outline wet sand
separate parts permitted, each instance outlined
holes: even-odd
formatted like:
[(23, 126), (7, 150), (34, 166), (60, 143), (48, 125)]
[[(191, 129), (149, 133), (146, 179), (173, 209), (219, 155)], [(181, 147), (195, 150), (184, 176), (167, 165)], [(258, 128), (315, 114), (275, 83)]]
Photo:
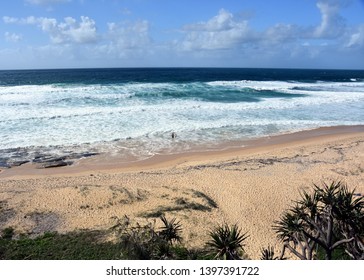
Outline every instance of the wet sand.
[(271, 245), (281, 248), (271, 227), (284, 210), (291, 205), (292, 200), (297, 199), (301, 190), (310, 190), (313, 183), (319, 184), (324, 181), (341, 180), (351, 188), (356, 188), (357, 194), (364, 194), (364, 126), (325, 128), (253, 140), (242, 143), (233, 143), (235, 147), (219, 151), (156, 156), (146, 161), (125, 163), (103, 155), (81, 160), (72, 166), (47, 169), (37, 169), (35, 165), (29, 164), (0, 171), (0, 229), (11, 226), (17, 231), (36, 235), (46, 231), (55, 231), (64, 232), (83, 229), (109, 229), (115, 221), (113, 217), (121, 217), (127, 215), (138, 221), (143, 222), (153, 219), (161, 213), (165, 213), (167, 217), (176, 217), (183, 226), (184, 242), (190, 246), (202, 246), (208, 238), (208, 232), (212, 227), (226, 222), (230, 224), (236, 223), (249, 234), (246, 244), (246, 253), (253, 259), (259, 258), (261, 248)]

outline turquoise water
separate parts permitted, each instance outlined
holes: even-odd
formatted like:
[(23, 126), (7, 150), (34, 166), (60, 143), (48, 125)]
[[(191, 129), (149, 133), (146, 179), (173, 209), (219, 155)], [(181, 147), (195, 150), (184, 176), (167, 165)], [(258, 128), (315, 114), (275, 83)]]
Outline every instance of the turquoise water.
[[(213, 148), (224, 142), (277, 134), (326, 126), (364, 124), (364, 71), (304, 70), (278, 69), (246, 69), (166, 68), (146, 69), (90, 69), (15, 71), (0, 71), (0, 140), (0, 163), (6, 164), (13, 158), (25, 158), (32, 160), (40, 153), (48, 153), (65, 154), (77, 151), (102, 153), (106, 152), (129, 159), (143, 159), (159, 153), (175, 153), (199, 149)], [(177, 132), (178, 138), (171, 140), (171, 132)]]

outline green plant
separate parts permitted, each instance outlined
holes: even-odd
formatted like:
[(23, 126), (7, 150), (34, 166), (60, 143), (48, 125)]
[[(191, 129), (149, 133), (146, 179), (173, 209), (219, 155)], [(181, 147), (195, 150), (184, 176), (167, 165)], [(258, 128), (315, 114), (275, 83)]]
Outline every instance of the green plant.
[(243, 245), (243, 241), (248, 237), (245, 232), (243, 235), (237, 225), (234, 225), (230, 227), (226, 224), (216, 228), (209, 233), (211, 239), (207, 242), (207, 246), (208, 246), (215, 259), (234, 260), (242, 259), (240, 258), (244, 252)]
[(104, 241), (105, 239), (106, 232), (96, 231), (82, 231), (78, 232), (70, 232), (66, 234), (52, 233), (48, 232), (35, 238), (31, 238), (25, 235), (21, 235), (16, 239), (0, 239), (0, 259), (7, 260), (103, 260), (120, 259), (122, 248), (119, 243), (109, 242)]
[(347, 255), (354, 259), (364, 259), (364, 253), (363, 236), (364, 204), (363, 197), (354, 197), (354, 191), (349, 191), (347, 185), (334, 181), (329, 184), (323, 183), (323, 187), (314, 184), (313, 193), (309, 194), (305, 192), (301, 193), (301, 200), (296, 201), (294, 206), (284, 212), (280, 220), (275, 223), (274, 228), (277, 233), (279, 238), (283, 241), (283, 253), (287, 248), (295, 255), (301, 259), (312, 259), (318, 256), (318, 251), (324, 251), (324, 259), (332, 259), (335, 250), (339, 250), (344, 247)]
[(1, 238), (6, 239), (12, 239), (14, 235), (14, 229), (11, 227), (9, 227), (2, 230)]
[(271, 246), (267, 247), (269, 248), (263, 248), (261, 251), (261, 260), (281, 260), (286, 259), (282, 257), (284, 256), (282, 255), (279, 257), (275, 256), (275, 252), (273, 247)]
[(180, 235), (182, 228), (180, 224), (180, 221), (176, 221), (176, 217), (171, 220), (169, 222), (163, 214), (160, 218), (164, 225), (159, 229), (161, 229), (158, 233), (160, 237), (164, 240), (165, 240), (171, 244), (175, 241), (179, 243), (182, 241), (182, 237)]
[(112, 229), (117, 231), (123, 248), (124, 253), (128, 259), (148, 260), (157, 259), (172, 259), (176, 257), (174, 253), (173, 241), (181, 242), (182, 239), (180, 235), (181, 229), (181, 224), (174, 219), (168, 221), (163, 214), (160, 218), (164, 225), (158, 230), (155, 229), (155, 221), (147, 223), (144, 226), (138, 223), (132, 224), (129, 218), (126, 216), (122, 219), (117, 219), (117, 223)]

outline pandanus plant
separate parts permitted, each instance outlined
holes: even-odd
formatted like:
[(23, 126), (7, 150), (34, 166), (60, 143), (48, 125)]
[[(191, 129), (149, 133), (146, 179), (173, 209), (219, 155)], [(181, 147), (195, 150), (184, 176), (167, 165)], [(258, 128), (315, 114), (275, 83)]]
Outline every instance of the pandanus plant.
[(364, 233), (364, 199), (362, 195), (356, 196), (354, 191), (350, 191), (346, 185), (340, 182), (334, 181), (330, 184), (323, 183), (322, 186), (314, 185), (312, 194), (303, 192), (300, 200), (296, 201), (294, 206), (284, 212), (280, 220), (276, 222), (274, 228), (277, 233), (279, 238), (283, 241), (283, 252), (286, 248), (300, 259), (310, 259), (317, 258), (319, 252), (323, 252), (325, 259), (332, 259), (334, 252), (339, 249), (346, 248), (344, 250), (349, 257), (355, 259), (364, 259), (364, 253), (363, 239)]
[(206, 243), (209, 248), (211, 253), (213, 253), (215, 259), (234, 260), (240, 260), (244, 252), (244, 247), (243, 241), (248, 237), (246, 233), (241, 233), (241, 230), (236, 224), (230, 227), (227, 224), (217, 227), (209, 233), (211, 239)]

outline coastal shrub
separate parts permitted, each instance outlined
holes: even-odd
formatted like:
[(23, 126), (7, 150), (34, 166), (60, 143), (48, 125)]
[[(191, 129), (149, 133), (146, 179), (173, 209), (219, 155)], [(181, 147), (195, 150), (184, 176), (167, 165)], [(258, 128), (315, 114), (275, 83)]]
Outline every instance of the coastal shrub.
[(97, 231), (83, 231), (79, 232), (73, 232), (65, 234), (61, 234), (54, 232), (49, 232), (35, 238), (23, 235), (18, 239), (0, 239), (0, 259), (7, 260), (114, 260), (122, 258), (121, 252), (122, 248), (119, 243), (108, 242), (102, 241), (105, 234), (105, 232)]
[(243, 241), (248, 237), (246, 233), (241, 233), (241, 229), (236, 225), (230, 226), (226, 224), (225, 225), (219, 226), (214, 229), (209, 233), (210, 239), (206, 244), (209, 249), (211, 254), (213, 254), (213, 259), (233, 260), (237, 260), (242, 259), (244, 253), (244, 247)]
[(4, 239), (12, 239), (14, 235), (14, 228), (10, 227), (6, 228), (2, 230), (1, 238)]
[(181, 243), (182, 239), (181, 235), (180, 234), (182, 230), (182, 225), (181, 227), (180, 221), (176, 221), (176, 218), (173, 218), (173, 219), (169, 221), (163, 214), (160, 218), (163, 223), (163, 225), (158, 233), (159, 236), (164, 240), (170, 243), (171, 245), (174, 241), (180, 243)]
[(120, 240), (120, 243), (123, 248), (123, 252), (128, 259), (146, 260), (159, 259), (174, 259), (178, 258), (178, 254), (181, 250), (181, 247), (172, 246), (174, 242), (181, 243), (182, 239), (181, 235), (182, 227), (179, 221), (175, 219), (169, 220), (163, 215), (159, 217), (163, 224), (164, 225), (157, 230), (155, 225), (157, 220), (154, 220), (143, 225), (136, 223), (134, 225), (126, 215), (122, 219), (116, 218), (116, 223), (112, 228), (112, 230), (116, 231)]
[(261, 251), (261, 256), (260, 260), (282, 260), (287, 259), (283, 257), (283, 254), (282, 254), (278, 257), (279, 256), (275, 256), (275, 252), (273, 247), (271, 246), (267, 247), (269, 248), (262, 248)]
[(364, 230), (364, 200), (363, 196), (356, 196), (354, 191), (349, 191), (348, 187), (340, 181), (338, 182), (333, 181), (329, 184), (323, 183), (322, 186), (314, 185), (312, 193), (302, 192), (300, 200), (294, 202), (294, 206), (285, 211), (279, 220), (275, 222), (274, 229), (277, 234), (279, 239), (283, 241), (283, 253), (287, 249), (296, 256), (301, 259), (306, 260), (322, 258), (327, 259), (332, 259), (344, 253), (345, 257), (342, 256), (338, 258), (364, 259), (364, 246), (363, 242)]

